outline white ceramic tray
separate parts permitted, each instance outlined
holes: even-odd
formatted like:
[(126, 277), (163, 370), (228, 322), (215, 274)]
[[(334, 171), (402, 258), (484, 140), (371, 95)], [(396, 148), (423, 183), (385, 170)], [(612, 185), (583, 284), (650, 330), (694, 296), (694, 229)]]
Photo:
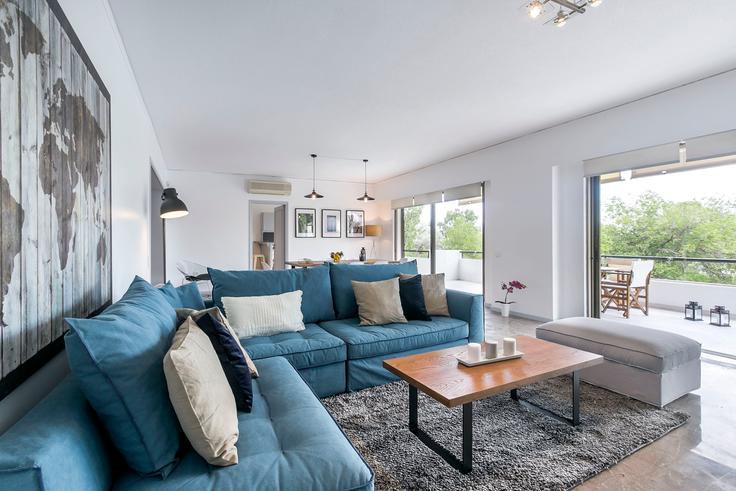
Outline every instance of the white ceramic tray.
[(487, 364), (508, 360), (520, 358), (524, 355), (518, 351), (513, 354), (509, 355), (502, 355), (495, 358), (490, 359), (482, 358), (476, 361), (471, 361), (467, 359), (467, 352), (457, 356), (457, 360), (462, 364), (466, 366), (472, 367)]

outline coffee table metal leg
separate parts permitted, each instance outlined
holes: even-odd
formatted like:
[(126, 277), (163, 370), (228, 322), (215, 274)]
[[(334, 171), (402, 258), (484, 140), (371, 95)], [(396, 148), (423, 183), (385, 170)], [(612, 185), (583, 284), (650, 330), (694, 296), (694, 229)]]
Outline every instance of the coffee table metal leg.
[(462, 448), (463, 459), (461, 472), (468, 473), (472, 471), (472, 444), (473, 436), (472, 438), (473, 429), (472, 402), (463, 405), (463, 450)]
[(572, 374), (572, 418), (568, 418), (557, 414), (549, 410), (534, 403), (519, 397), (517, 389), (512, 389), (510, 393), (510, 397), (521, 404), (530, 409), (544, 414), (572, 426), (577, 426), (580, 422), (580, 410), (579, 406), (580, 402), (580, 380), (578, 371), (574, 371)]
[(409, 384), (409, 426), (410, 430), (415, 431), (418, 427), (418, 397), (417, 388)]
[(472, 471), (472, 402), (463, 405), (462, 439), (462, 461), (441, 445), (432, 439), (428, 434), (418, 427), (418, 392), (416, 387), (409, 385), (409, 430), (416, 435), (419, 440), (445, 460), (449, 464), (456, 469), (465, 474)]

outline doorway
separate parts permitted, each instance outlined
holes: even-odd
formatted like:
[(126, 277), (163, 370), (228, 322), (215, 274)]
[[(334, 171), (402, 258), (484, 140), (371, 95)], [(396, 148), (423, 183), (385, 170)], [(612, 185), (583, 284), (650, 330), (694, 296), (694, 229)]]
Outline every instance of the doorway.
[(163, 187), (152, 165), (150, 171), (150, 233), (151, 283), (154, 285), (165, 283), (166, 279), (165, 231), (165, 221), (160, 216), (160, 209), (161, 197), (163, 193)]
[[(736, 356), (736, 337), (730, 327), (711, 324), (711, 312), (720, 306), (725, 310), (732, 309), (736, 293), (736, 201), (732, 183), (736, 181), (736, 156), (692, 160), (617, 171), (588, 177), (588, 315), (676, 333), (695, 339), (701, 343), (703, 352), (732, 358)], [(686, 320), (685, 307), (695, 301), (701, 319)]]
[(248, 259), (249, 269), (256, 270), (279, 270), (284, 269), (288, 254), (287, 229), (288, 223), (286, 219), (287, 215), (288, 204), (284, 202), (249, 200), (249, 251)]

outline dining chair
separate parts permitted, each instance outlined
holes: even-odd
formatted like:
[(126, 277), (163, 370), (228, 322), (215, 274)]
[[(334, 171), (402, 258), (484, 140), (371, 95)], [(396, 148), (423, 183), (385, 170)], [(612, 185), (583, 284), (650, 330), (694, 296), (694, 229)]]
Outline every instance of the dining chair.
[(617, 274), (615, 278), (601, 281), (601, 296), (602, 312), (606, 312), (608, 309), (622, 311), (625, 318), (629, 318), (631, 309), (635, 307), (648, 316), (649, 300), (649, 285), (654, 264), (654, 260), (636, 260), (631, 263), (631, 274)]
[(648, 316), (649, 302), (649, 290), (651, 275), (654, 265), (654, 260), (637, 260), (632, 263), (632, 268), (631, 281), (629, 286), (630, 304), (631, 308), (637, 308)]

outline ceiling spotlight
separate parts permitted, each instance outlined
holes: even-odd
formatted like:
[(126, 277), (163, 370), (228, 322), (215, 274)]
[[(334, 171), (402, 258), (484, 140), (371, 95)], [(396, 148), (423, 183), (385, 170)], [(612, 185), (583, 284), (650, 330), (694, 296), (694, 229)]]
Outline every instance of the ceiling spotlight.
[(588, 3), (589, 6), (595, 7), (600, 6), (603, 0), (590, 0)]
[(554, 20), (554, 24), (558, 27), (562, 27), (566, 24), (569, 17), (569, 15), (560, 10), (556, 16)]
[(543, 13), (544, 9), (544, 5), (541, 0), (534, 0), (527, 6), (528, 10), (528, 13), (531, 18), (537, 18)]

